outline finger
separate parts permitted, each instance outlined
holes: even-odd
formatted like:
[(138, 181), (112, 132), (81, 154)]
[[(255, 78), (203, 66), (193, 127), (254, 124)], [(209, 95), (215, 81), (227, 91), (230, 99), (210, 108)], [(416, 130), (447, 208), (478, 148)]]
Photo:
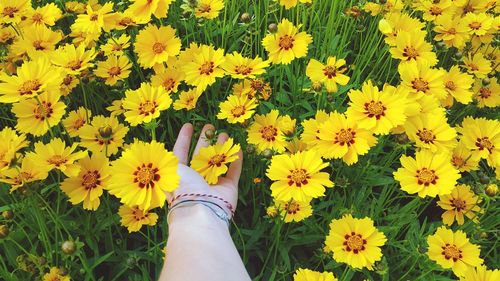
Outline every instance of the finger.
[(238, 155), (238, 159), (231, 163), (226, 174), (225, 178), (229, 180), (236, 186), (237, 186), (239, 181), (242, 169), (243, 161), (243, 154), (241, 149), (240, 149), (237, 154)]
[(217, 144), (222, 144), (226, 142), (229, 138), (229, 135), (226, 133), (222, 133), (220, 134), (219, 135), (217, 140)]
[(205, 132), (208, 130), (215, 130), (215, 128), (214, 126), (210, 124), (206, 124), (203, 128), (194, 151), (194, 155), (197, 155), (202, 147), (208, 147), (209, 145), (209, 143), (207, 139), (206, 140)]
[(178, 136), (173, 149), (173, 153), (178, 157), (180, 165), (181, 164), (187, 165), (185, 164), (187, 164), (190, 145), (193, 132), (193, 128), (192, 124), (188, 123), (187, 123), (182, 126), (182, 127), (179, 132)]

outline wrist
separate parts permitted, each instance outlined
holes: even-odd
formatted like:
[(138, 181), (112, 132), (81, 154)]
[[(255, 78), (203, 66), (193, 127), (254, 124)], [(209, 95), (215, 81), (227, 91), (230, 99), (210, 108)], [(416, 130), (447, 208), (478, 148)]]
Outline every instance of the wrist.
[(170, 229), (179, 228), (189, 228), (195, 230), (203, 229), (222, 228), (227, 230), (228, 226), (226, 222), (220, 218), (209, 208), (201, 204), (189, 204), (191, 205), (180, 206), (177, 208), (171, 210), (169, 214), (167, 223), (168, 223)]

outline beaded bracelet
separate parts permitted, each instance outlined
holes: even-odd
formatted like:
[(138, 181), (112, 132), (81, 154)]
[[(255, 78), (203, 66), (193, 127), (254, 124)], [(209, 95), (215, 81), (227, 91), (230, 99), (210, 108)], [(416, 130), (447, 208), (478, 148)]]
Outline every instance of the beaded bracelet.
[(229, 228), (230, 222), (230, 217), (222, 207), (215, 203), (210, 201), (199, 199), (196, 200), (185, 200), (178, 202), (170, 208), (170, 209), (167, 215), (167, 222), (169, 225), (169, 219), (172, 212), (174, 210), (178, 208), (184, 207), (191, 206), (198, 204), (202, 205), (208, 208), (218, 217), (226, 223)]
[(200, 197), (204, 197), (212, 199), (216, 199), (223, 202), (225, 206), (229, 211), (231, 216), (230, 217), (234, 216), (234, 208), (231, 203), (224, 199), (218, 196), (209, 194), (199, 193), (184, 193), (182, 194), (176, 195), (168, 204), (171, 209), (175, 201), (181, 198), (192, 197), (196, 197), (194, 198)]

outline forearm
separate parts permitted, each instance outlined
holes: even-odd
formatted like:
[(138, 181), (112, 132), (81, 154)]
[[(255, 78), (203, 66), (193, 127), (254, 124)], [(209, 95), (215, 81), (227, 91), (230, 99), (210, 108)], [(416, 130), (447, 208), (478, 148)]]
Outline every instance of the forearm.
[(165, 262), (160, 279), (162, 281), (195, 281), (199, 280), (207, 281), (240, 280), (244, 281), (250, 279), (232, 240), (226, 224), (214, 214), (207, 207), (200, 205), (196, 205), (175, 209), (171, 215), (169, 229), (169, 235), (167, 243), (167, 253)]

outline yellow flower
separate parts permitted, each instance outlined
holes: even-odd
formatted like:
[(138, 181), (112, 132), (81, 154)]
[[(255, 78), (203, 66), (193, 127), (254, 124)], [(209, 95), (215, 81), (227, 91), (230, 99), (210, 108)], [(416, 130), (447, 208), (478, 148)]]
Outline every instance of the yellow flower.
[(109, 193), (119, 198), (123, 204), (130, 206), (137, 206), (143, 210), (158, 207), (163, 207), (166, 199), (166, 192), (171, 192), (177, 188), (179, 184), (180, 178), (177, 172), (178, 160), (173, 153), (166, 150), (163, 144), (154, 141), (150, 143), (148, 143), (138, 141), (133, 143), (126, 149), (122, 153), (120, 158), (112, 162), (110, 182), (108, 186)]
[(116, 84), (119, 80), (123, 80), (128, 78), (131, 71), (130, 68), (133, 66), (127, 56), (123, 55), (115, 56), (117, 55), (110, 55), (106, 61), (98, 62), (97, 64), (97, 68), (94, 72), (95, 75), (104, 79), (106, 84), (112, 86)]
[(220, 11), (224, 8), (224, 1), (222, 0), (198, 0), (194, 12), (195, 16), (198, 18), (214, 19), (218, 16)]
[(313, 270), (298, 268), (295, 272), (293, 276), (293, 281), (337, 281), (338, 279), (330, 272), (323, 272), (311, 271)]
[(463, 277), (460, 277), (460, 281), (492, 281), (499, 280), (500, 278), (500, 270), (496, 269), (492, 270), (488, 270), (485, 265), (481, 265), (474, 268), (472, 267), (468, 268)]
[(343, 114), (333, 112), (326, 121), (319, 125), (319, 132), (317, 136), (319, 139), (318, 143), (314, 148), (319, 151), (322, 157), (329, 159), (336, 158), (334, 159), (342, 158), (347, 165), (351, 165), (358, 162), (358, 155), (363, 155), (368, 153), (369, 149), (377, 143), (377, 139), (373, 136), (371, 132), (365, 129), (360, 128), (355, 120), (348, 118)]
[(373, 271), (373, 266), (376, 261), (380, 261), (382, 257), (382, 253), (381, 248), (387, 240), (386, 236), (375, 227), (372, 219), (365, 217), (361, 219), (354, 218), (349, 214), (339, 219), (334, 219), (330, 224), (330, 230), (325, 242), (326, 246), (333, 252), (333, 257), (335, 261), (348, 264), (350, 267), (361, 269), (366, 268)]
[(59, 268), (55, 267), (51, 267), (50, 270), (50, 272), (43, 275), (43, 277), (42, 281), (70, 281), (70, 276), (68, 275), (63, 275), (62, 271)]
[(467, 70), (467, 72), (473, 75), (478, 78), (486, 78), (488, 74), (492, 71), (492, 69), (490, 61), (485, 58), (482, 53), (477, 52), (473, 56), (469, 55), (463, 58), (464, 66)]
[(498, 82), (496, 77), (491, 77), (489, 85), (483, 85), (482, 81), (477, 81), (475, 84), (473, 89), (475, 94), (474, 96), (478, 103), (476, 107), (482, 108), (486, 107), (493, 108), (500, 106), (500, 86)]
[(472, 100), (472, 96), (473, 94), (471, 90), (470, 90), (474, 81), (473, 77), (465, 73), (461, 73), (459, 67), (456, 65), (451, 67), (449, 71), (444, 75), (443, 79), (446, 91), (454, 98), (459, 102), (463, 104), (469, 104)]
[(129, 130), (129, 128), (119, 123), (118, 119), (115, 117), (105, 117), (100, 115), (93, 118), (90, 124), (85, 124), (79, 131), (79, 136), (81, 140), (80, 145), (87, 148), (93, 153), (105, 152), (106, 155), (112, 155), (118, 153), (118, 148), (123, 145), (123, 139)]
[(256, 146), (258, 152), (262, 152), (267, 149), (273, 150), (277, 152), (284, 152), (285, 150), (286, 140), (284, 134), (278, 121), (279, 111), (277, 110), (271, 110), (268, 114), (262, 115), (256, 114), (254, 117), (254, 121), (252, 125), (248, 128), (248, 135), (247, 139), (248, 143)]
[(244, 95), (251, 99), (255, 97), (259, 99), (268, 100), (272, 93), (272, 88), (269, 83), (262, 79), (259, 78), (250, 80), (246, 79), (239, 83), (233, 84), (233, 92), (235, 95), (242, 96)]
[(193, 88), (195, 89), (189, 89), (191, 90), (181, 92), (178, 99), (174, 102), (173, 107), (176, 110), (183, 110), (181, 109), (191, 110), (195, 108), (198, 100), (202, 93), (202, 91), (197, 90), (199, 89)]
[(1, 176), (1, 171), (7, 169), (11, 164), (15, 157), (17, 152), (24, 147), (28, 146), (28, 142), (26, 141), (26, 137), (24, 134), (18, 135), (15, 130), (9, 127), (4, 127), (0, 132), (0, 139), (2, 140), (0, 144), (0, 174)]
[(263, 61), (259, 56), (254, 59), (243, 57), (239, 52), (233, 52), (233, 54), (228, 54), (225, 58), (225, 62), (221, 66), (227, 74), (236, 79), (243, 79), (248, 78), (253, 79), (258, 75), (262, 74), (266, 72), (265, 68), (269, 66), (269, 61)]
[(381, 13), (385, 14), (390, 13), (398, 13), (402, 11), (404, 9), (405, 5), (401, 0), (387, 0), (385, 4), (379, 4), (371, 2), (366, 2), (364, 7), (362, 8), (373, 16), (379, 15), (377, 14)]
[(372, 131), (375, 134), (388, 134), (394, 128), (405, 123), (406, 119), (406, 106), (408, 102), (404, 96), (396, 95), (390, 93), (386, 91), (381, 91), (368, 80), (368, 81), (363, 84), (362, 91), (356, 90), (350, 90), (349, 95), (350, 102), (346, 113), (347, 117), (357, 121), (358, 127)]
[(436, 204), (446, 211), (442, 215), (443, 223), (447, 225), (451, 226), (456, 219), (458, 225), (464, 225), (464, 215), (478, 224), (478, 219), (476, 213), (481, 212), (481, 208), (477, 205), (481, 200), (471, 190), (469, 186), (463, 185), (458, 185), (453, 189), (451, 194), (447, 195), (440, 195), (439, 198), (440, 200)]
[(83, 200), (83, 208), (87, 210), (97, 210), (100, 204), (100, 200), (99, 198), (102, 194), (104, 189), (107, 187), (110, 175), (109, 170), (109, 164), (108, 160), (103, 153), (94, 153), (91, 157), (87, 156), (79, 161), (77, 162), (80, 167), (80, 171), (78, 175), (66, 179), (61, 184), (61, 190), (70, 198), (70, 202), (74, 205), (81, 203)]
[(158, 28), (154, 24), (150, 24), (140, 31), (136, 37), (136, 41), (134, 45), (134, 49), (138, 56), (138, 63), (144, 68), (150, 68), (158, 64), (166, 62), (172, 57), (179, 54), (181, 46), (181, 41), (176, 35), (176, 30), (169, 26), (162, 26)]
[(451, 162), (454, 167), (461, 172), (467, 172), (480, 169), (478, 164), (480, 159), (478, 154), (473, 156), (472, 152), (462, 143), (464, 142), (459, 142), (452, 152), (451, 157)]
[(308, 64), (306, 70), (306, 75), (310, 78), (312, 82), (316, 82), (321, 83), (326, 85), (327, 92), (334, 93), (338, 91), (337, 84), (344, 86), (349, 82), (350, 77), (344, 74), (347, 70), (344, 66), (346, 62), (344, 59), (339, 59), (338, 61), (336, 57), (329, 57), (326, 65), (324, 65), (315, 59), (311, 59)]
[(185, 72), (186, 76), (185, 80), (187, 84), (197, 87), (200, 91), (204, 91), (209, 85), (215, 84), (216, 79), (224, 76), (224, 71), (221, 67), (225, 60), (224, 55), (224, 50), (220, 49), (216, 50), (213, 46), (201, 45), (198, 49), (198, 53), (192, 53), (192, 56), (187, 60), (180, 58), (181, 69)]
[(62, 122), (66, 131), (70, 137), (77, 137), (79, 134), (79, 129), (86, 124), (87, 124), (87, 118), (90, 118), (92, 114), (89, 110), (83, 107), (79, 107), (78, 109), (73, 111), (69, 112), (68, 117), (65, 118)]
[(111, 106), (109, 106), (106, 108), (110, 113), (111, 116), (114, 117), (121, 115), (125, 112), (125, 111), (122, 105), (123, 101), (122, 99), (118, 99), (113, 101)]
[(172, 67), (166, 67), (162, 65), (154, 69), (155, 74), (152, 76), (151, 81), (152, 86), (159, 87), (159, 86), (163, 87), (168, 94), (177, 92), (179, 84), (184, 80), (185, 74), (177, 69)]
[(123, 55), (125, 50), (130, 46), (130, 37), (126, 34), (122, 34), (120, 37), (116, 38), (110, 37), (112, 38), (108, 39), (107, 43), (102, 46), (101, 46), (100, 50), (103, 51), (105, 56), (115, 55), (120, 56), (118, 55)]
[(62, 12), (55, 3), (49, 3), (41, 7), (37, 7), (36, 9), (28, 8), (28, 11), (26, 15), (26, 19), (22, 23), (22, 25), (30, 26), (35, 25), (41, 25), (54, 26), (56, 22), (62, 17)]
[(148, 210), (143, 210), (136, 206), (130, 207), (126, 205), (121, 205), (118, 212), (121, 218), (121, 225), (128, 228), (127, 229), (129, 233), (139, 231), (143, 225), (155, 226), (157, 222), (158, 216), (157, 214)]
[(437, 264), (446, 269), (452, 269), (455, 275), (462, 277), (468, 269), (481, 265), (484, 261), (479, 257), (480, 253), (480, 247), (471, 243), (464, 232), (459, 230), (455, 232), (445, 227), (439, 227), (434, 234), (427, 237), (427, 242), (429, 247), (427, 253), (430, 259), (436, 262)]
[(461, 17), (454, 17), (450, 15), (443, 15), (436, 20), (434, 30), (437, 33), (435, 37), (435, 41), (443, 41), (447, 47), (455, 47), (460, 50), (464, 48), (466, 43), (470, 39), (469, 30), (467, 24), (463, 21)]
[(401, 84), (410, 91), (410, 93), (418, 98), (419, 100), (422, 95), (432, 96), (439, 100), (442, 100), (446, 98), (447, 94), (443, 81), (443, 77), (445, 73), (443, 70), (430, 68), (426, 63), (419, 64), (415, 62), (410, 62), (405, 64), (401, 64), (398, 69), (401, 77)]
[(465, 146), (467, 148), (471, 150), (473, 157), (477, 157), (483, 159), (487, 159), (487, 162), (491, 168), (500, 167), (500, 122), (497, 120), (490, 120), (483, 118), (477, 118), (467, 117), (463, 120), (461, 128), (458, 129), (462, 136), (460, 140)]
[(291, 118), (289, 115), (286, 115), (278, 117), (278, 123), (280, 124), (281, 130), (286, 136), (293, 136), (296, 131), (296, 119)]
[(137, 23), (144, 24), (150, 22), (151, 16), (153, 15), (159, 19), (167, 17), (169, 7), (173, 0), (133, 0), (133, 3), (128, 7), (127, 12), (134, 18)]
[(125, 97), (123, 100), (122, 106), (125, 110), (124, 114), (125, 120), (133, 126), (143, 123), (148, 123), (159, 117), (161, 112), (169, 108), (172, 104), (172, 100), (167, 92), (161, 87), (155, 87), (148, 83), (142, 83), (139, 89), (135, 90), (129, 90), (125, 92)]
[(274, 182), (271, 186), (272, 196), (279, 201), (288, 201), (292, 199), (296, 201), (308, 202), (313, 198), (323, 197), (325, 193), (325, 187), (333, 187), (333, 183), (329, 178), (329, 174), (325, 172), (321, 172), (322, 169), (328, 167), (328, 163), (323, 162), (320, 154), (313, 150), (302, 152), (290, 155), (285, 154), (273, 156), (270, 164), (266, 171), (266, 175)]
[(35, 136), (42, 136), (51, 128), (59, 124), (60, 121), (65, 112), (66, 105), (59, 100), (60, 96), (59, 94), (54, 94), (45, 92), (37, 96), (37, 99), (33, 98), (20, 101), (12, 106), (12, 111), (17, 118), (17, 122), (16, 129), (22, 133), (31, 134)]
[(308, 34), (304, 32), (298, 32), (299, 27), (295, 27), (291, 22), (284, 18), (278, 25), (277, 32), (276, 34), (268, 34), (261, 42), (268, 53), (270, 62), (277, 64), (289, 64), (296, 58), (301, 58), (306, 56), (308, 51), (308, 46), (312, 41), (312, 37)]
[(204, 177), (208, 184), (218, 184), (218, 177), (226, 173), (228, 169), (228, 165), (239, 158), (237, 154), (241, 149), (239, 144), (233, 144), (233, 139), (229, 138), (224, 144), (217, 144), (201, 148), (198, 154), (195, 155), (191, 161), (190, 166)]
[(320, 143), (319, 132), (319, 128), (321, 124), (329, 119), (329, 114), (322, 110), (318, 110), (316, 113), (314, 118), (307, 119), (302, 122), (303, 131), (300, 137), (301, 141), (306, 142), (308, 148), (312, 148)]
[(219, 105), (220, 111), (217, 116), (218, 119), (227, 119), (228, 122), (233, 124), (236, 123), (241, 123), (247, 120), (252, 117), (258, 104), (255, 98), (249, 99), (248, 96), (244, 96), (230, 95), (227, 100), (223, 102)]
[(421, 7), (417, 7), (417, 10), (423, 11), (423, 19), (427, 21), (435, 21), (443, 17), (448, 15), (452, 15), (455, 13), (456, 7), (451, 0), (442, 0), (438, 2), (430, 1), (422, 1), (419, 3)]
[(0, 74), (0, 102), (5, 103), (12, 103), (41, 95), (43, 93), (48, 93), (55, 97), (58, 96), (61, 80), (62, 82), (61, 72), (51, 65), (47, 59), (41, 57), (38, 59), (24, 62), (21, 66), (17, 68), (17, 75), (8, 76), (4, 73)]
[(12, 24), (19, 23), (22, 19), (22, 18), (30, 7), (30, 2), (32, 1), (26, 0), (18, 0), (14, 1), (10, 0), (0, 0), (0, 23), (5, 24)]
[(493, 23), (493, 20), (488, 14), (484, 13), (468, 13), (462, 19), (464, 23), (468, 26), (470, 34), (473, 35), (482, 36), (480, 35), (485, 35), (491, 27)]
[(395, 179), (400, 182), (401, 189), (411, 194), (419, 193), (417, 195), (423, 198), (427, 196), (432, 197), (439, 195), (443, 195), (450, 194), (455, 186), (460, 176), (459, 172), (450, 164), (450, 156), (447, 154), (435, 154), (428, 150), (423, 150), (416, 153), (415, 158), (403, 155), (400, 159), (402, 167), (393, 173)]
[(9, 192), (11, 193), (28, 183), (40, 180), (45, 180), (48, 176), (48, 168), (35, 161), (33, 157), (34, 155), (29, 153), (28, 155), (21, 160), (21, 166), (15, 166), (3, 171), (0, 171), (0, 181), (11, 185)]
[(384, 19), (380, 20), (379, 25), (379, 30), (386, 36), (385, 41), (388, 45), (392, 46), (396, 46), (396, 39), (398, 34), (401, 33), (410, 32), (414, 30), (421, 30), (426, 26), (419, 19), (410, 17), (407, 13), (398, 12), (386, 14)]
[(69, 95), (72, 91), (80, 82), (80, 80), (74, 75), (68, 74), (64, 74), (64, 70), (63, 73), (63, 78), (61, 83), (60, 84), (60, 90), (62, 95), (65, 96)]
[(446, 116), (443, 114), (421, 114), (413, 117), (410, 117), (404, 126), (407, 135), (410, 140), (416, 143), (416, 147), (423, 149), (428, 149), (434, 153), (447, 153), (457, 145), (457, 141), (456, 140), (457, 134), (456, 130), (449, 125)]
[(75, 142), (71, 147), (67, 147), (63, 140), (59, 138), (53, 138), (49, 143), (45, 144), (41, 142), (34, 143), (34, 154), (31, 154), (33, 161), (39, 165), (45, 166), (48, 170), (57, 169), (63, 172), (66, 176), (71, 177), (77, 176), (81, 167), (74, 162), (88, 155), (87, 151), (76, 151), (78, 146)]
[(95, 57), (97, 55), (94, 49), (85, 50), (85, 45), (82, 44), (75, 48), (75, 46), (71, 44), (67, 44), (60, 47), (52, 53), (51, 57), (51, 61), (53, 64), (64, 68), (67, 74), (71, 74), (78, 75), (84, 70), (93, 66), (91, 62)]
[(113, 12), (113, 2), (106, 2), (104, 5), (96, 9), (96, 8), (89, 5), (86, 6), (86, 13), (78, 15), (74, 23), (71, 27), (71, 30), (75, 32), (79, 32), (87, 34), (95, 34), (100, 35), (102, 30), (108, 32), (113, 22), (113, 18), (116, 16)]
[(313, 212), (310, 202), (304, 201), (288, 200), (290, 201), (278, 201), (275, 203), (278, 213), (279, 211), (280, 216), (284, 221), (285, 223), (294, 222), (299, 222), (311, 216)]
[(425, 36), (425, 32), (420, 30), (414, 30), (407, 32), (399, 32), (396, 38), (395, 46), (390, 49), (393, 58), (401, 60), (401, 65), (404, 65), (409, 62), (415, 61), (419, 63), (425, 63), (430, 66), (434, 66), (437, 62), (436, 54), (432, 50), (432, 45), (424, 40)]
[(67, 1), (69, 2), (65, 2), (65, 8), (68, 13), (72, 13), (79, 14), (85, 13), (85, 9), (86, 5), (83, 3), (82, 3), (75, 1)]
[(10, 55), (19, 55), (27, 54), (31, 59), (36, 59), (42, 56), (46, 57), (48, 55), (53, 52), (57, 43), (63, 39), (63, 34), (57, 31), (53, 31), (49, 28), (44, 25), (34, 25), (25, 27), (23, 30), (23, 35), (21, 39), (17, 41), (12, 45)]

